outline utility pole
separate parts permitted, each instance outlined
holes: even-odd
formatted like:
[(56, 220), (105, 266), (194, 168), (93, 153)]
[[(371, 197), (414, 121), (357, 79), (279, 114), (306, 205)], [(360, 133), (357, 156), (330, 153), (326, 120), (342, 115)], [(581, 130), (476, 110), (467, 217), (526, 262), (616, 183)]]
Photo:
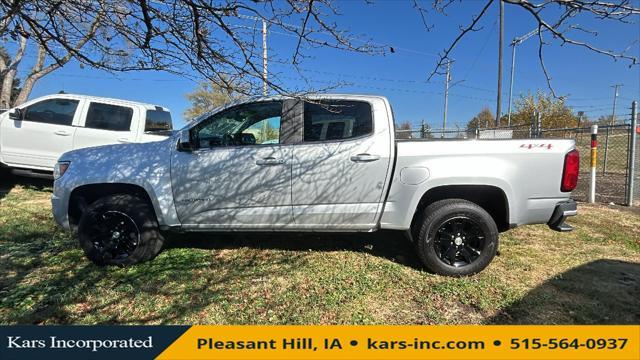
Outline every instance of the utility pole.
[(450, 79), (451, 79), (450, 70), (451, 60), (448, 59), (447, 62), (445, 84), (444, 105), (443, 123), (443, 127), (441, 135), (441, 138), (444, 138), (446, 129), (447, 116), (448, 108), (448, 95)]
[(512, 102), (513, 89), (514, 75), (515, 63), (516, 49), (517, 43), (515, 38), (511, 44), (512, 48), (512, 60), (511, 64), (510, 85), (509, 91), (508, 112), (508, 126), (511, 126), (511, 122)]
[(607, 168), (608, 152), (608, 146), (610, 131), (610, 127), (614, 125), (615, 123), (616, 101), (617, 103), (618, 91), (619, 87), (623, 86), (623, 84), (615, 84), (611, 86), (614, 90), (612, 116), (608, 127), (607, 128), (605, 139), (605, 144), (603, 162), (603, 175), (606, 175)]
[(267, 96), (268, 91), (267, 82), (267, 74), (268, 76), (267, 67), (267, 23), (263, 18), (262, 20), (262, 28), (263, 62), (263, 96)]
[[(508, 118), (508, 125), (511, 125), (512, 100), (515, 69), (516, 47), (534, 35), (538, 34), (539, 29), (535, 29), (520, 37), (514, 38), (511, 43), (512, 49), (512, 58), (511, 67), (510, 86), (509, 99)], [(544, 28), (541, 30), (544, 31)]]
[(614, 88), (614, 95), (613, 102), (612, 117), (610, 123), (610, 125), (614, 125), (615, 123), (616, 103), (617, 98), (619, 94), (618, 93), (618, 89), (624, 85), (622, 84), (615, 84), (615, 85), (610, 86)]
[(577, 127), (580, 128), (583, 120), (584, 112), (585, 111), (578, 111), (578, 120)]
[[(252, 16), (240, 14), (235, 14), (238, 18), (251, 20), (256, 21), (261, 21), (262, 25), (262, 36), (263, 58), (263, 72), (262, 76), (263, 84), (263, 96), (267, 96), (268, 94), (267, 78), (268, 74), (267, 69), (267, 21), (263, 18)], [(223, 11), (214, 11), (217, 15), (226, 16), (228, 15)]]
[(504, 4), (503, 0), (500, 0), (499, 25), (499, 41), (498, 64), (498, 71), (497, 94), (496, 117), (496, 126), (500, 126), (501, 104), (502, 74), (503, 60), (503, 53), (504, 31)]
[(581, 128), (582, 122), (583, 124), (584, 111), (578, 111), (578, 121), (577, 126), (578, 130), (576, 132), (576, 136), (578, 140), (578, 143), (580, 143), (582, 133)]

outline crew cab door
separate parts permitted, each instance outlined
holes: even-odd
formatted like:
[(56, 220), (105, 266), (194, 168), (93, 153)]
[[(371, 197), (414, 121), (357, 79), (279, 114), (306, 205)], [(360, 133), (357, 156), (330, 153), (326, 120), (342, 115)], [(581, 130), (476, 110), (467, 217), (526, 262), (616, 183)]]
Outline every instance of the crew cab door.
[(1, 123), (0, 138), (4, 162), (11, 166), (47, 170), (52, 170), (57, 160), (62, 153), (72, 150), (73, 138), (76, 129), (73, 125), (78, 121), (78, 110), (81, 100), (62, 98), (50, 98), (21, 107), (22, 113), (22, 119), (18, 120), (7, 118)]
[(125, 106), (101, 101), (88, 101), (83, 109), (80, 124), (76, 131), (74, 139), (74, 149), (113, 144), (135, 142), (140, 114), (140, 109), (136, 107)]
[(191, 128), (189, 132), (192, 151), (175, 151), (172, 157), (171, 175), (174, 198), (179, 218), (184, 228), (241, 229), (275, 229), (285, 227), (292, 222), (291, 205), (291, 145), (282, 145), (280, 137), (280, 125), (282, 114), (282, 101), (270, 101), (239, 105), (213, 115)]
[(369, 230), (375, 228), (379, 218), (390, 179), (393, 135), (388, 124), (389, 117), (384, 101), (380, 100), (363, 101), (324, 100), (316, 103), (305, 102), (302, 119), (303, 123), (303, 137), (301, 142), (293, 147), (292, 178), (292, 202), (295, 227), (323, 230)]

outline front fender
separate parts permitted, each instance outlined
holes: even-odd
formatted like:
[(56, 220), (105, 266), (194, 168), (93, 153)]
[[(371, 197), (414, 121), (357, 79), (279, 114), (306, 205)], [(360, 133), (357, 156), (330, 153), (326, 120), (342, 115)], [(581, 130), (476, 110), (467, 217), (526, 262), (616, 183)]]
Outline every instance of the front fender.
[(84, 185), (107, 184), (126, 184), (138, 186), (145, 190), (150, 198), (160, 225), (174, 226), (179, 224), (172, 194), (170, 171), (170, 141), (166, 141), (138, 144), (114, 145), (83, 149), (64, 154), (59, 160), (64, 161), (69, 161), (70, 165), (66, 173), (54, 183), (54, 195), (67, 209), (70, 196), (74, 189)]

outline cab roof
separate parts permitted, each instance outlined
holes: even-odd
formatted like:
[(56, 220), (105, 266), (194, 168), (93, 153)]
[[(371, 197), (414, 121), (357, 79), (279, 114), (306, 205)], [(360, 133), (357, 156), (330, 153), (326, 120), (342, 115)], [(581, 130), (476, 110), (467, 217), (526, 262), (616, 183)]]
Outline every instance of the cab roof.
[(161, 109), (164, 111), (169, 111), (169, 109), (165, 107), (153, 104), (113, 98), (92, 96), (88, 95), (76, 94), (62, 93), (53, 94), (47, 95), (30, 100), (29, 103), (36, 101), (48, 99), (65, 99), (84, 100), (100, 102), (106, 102), (114, 104), (126, 105), (131, 106), (142, 106), (148, 110), (152, 110)]

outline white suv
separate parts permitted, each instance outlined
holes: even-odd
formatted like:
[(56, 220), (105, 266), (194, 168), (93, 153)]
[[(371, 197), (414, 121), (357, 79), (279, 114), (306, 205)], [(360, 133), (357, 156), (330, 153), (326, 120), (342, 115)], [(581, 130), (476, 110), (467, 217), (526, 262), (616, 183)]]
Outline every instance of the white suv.
[(25, 175), (49, 175), (60, 155), (70, 150), (109, 144), (147, 142), (162, 140), (172, 131), (172, 120), (168, 109), (160, 106), (122, 100), (69, 94), (55, 94), (35, 99), (0, 114), (0, 165), (13, 168), (15, 172)]

